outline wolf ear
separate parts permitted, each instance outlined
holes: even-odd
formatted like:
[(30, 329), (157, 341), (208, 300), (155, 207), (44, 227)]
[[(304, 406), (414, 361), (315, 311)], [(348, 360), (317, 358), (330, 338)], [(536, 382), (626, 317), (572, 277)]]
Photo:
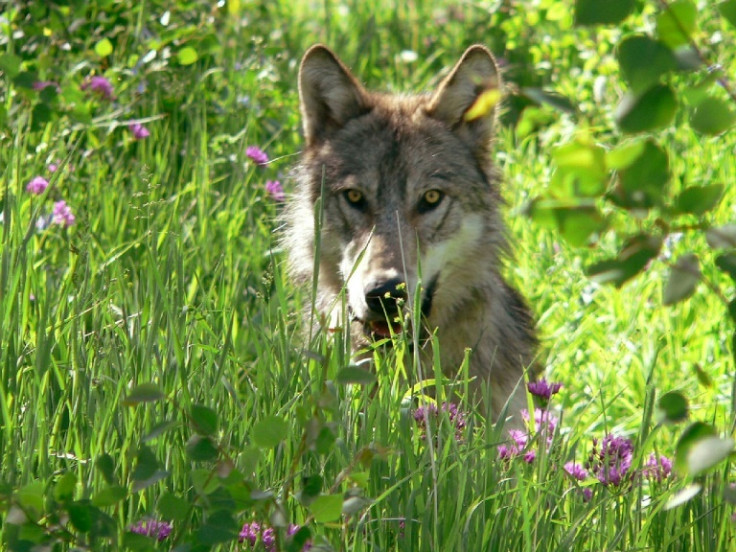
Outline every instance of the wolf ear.
[(299, 72), (299, 86), (300, 104), (306, 141), (309, 146), (323, 139), (328, 132), (342, 127), (346, 122), (368, 110), (367, 94), (361, 85), (331, 50), (322, 45), (318, 44), (309, 49), (303, 57)]
[(441, 83), (428, 105), (427, 111), (430, 116), (445, 123), (478, 154), (486, 154), (493, 135), (496, 115), (496, 104), (500, 98), (502, 83), (497, 65), (491, 53), (483, 45), (475, 45), (468, 48), (451, 72)]

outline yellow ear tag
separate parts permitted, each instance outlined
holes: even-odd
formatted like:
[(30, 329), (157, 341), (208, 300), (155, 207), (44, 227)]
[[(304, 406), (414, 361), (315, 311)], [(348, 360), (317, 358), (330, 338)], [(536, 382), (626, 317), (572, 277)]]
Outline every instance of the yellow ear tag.
[(482, 92), (471, 106), (465, 113), (463, 118), (467, 123), (489, 115), (502, 98), (502, 92), (497, 88), (493, 88)]

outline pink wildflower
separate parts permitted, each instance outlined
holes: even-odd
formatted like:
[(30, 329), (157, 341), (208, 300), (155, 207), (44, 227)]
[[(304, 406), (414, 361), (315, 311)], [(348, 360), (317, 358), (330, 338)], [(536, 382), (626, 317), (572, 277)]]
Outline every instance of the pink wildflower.
[(141, 140), (147, 138), (151, 133), (142, 124), (138, 123), (131, 123), (127, 126), (132, 133), (135, 140)]
[(113, 86), (108, 79), (102, 76), (94, 76), (87, 79), (81, 86), (81, 90), (89, 90), (97, 94), (106, 100), (114, 100)]
[(33, 90), (40, 91), (48, 87), (54, 87), (58, 93), (61, 91), (59, 84), (53, 81), (35, 81), (32, 86)]
[(598, 450), (598, 439), (593, 439), (593, 447), (588, 462), (588, 466), (603, 486), (617, 487), (630, 480), (632, 475), (629, 471), (631, 467), (633, 455), (633, 444), (629, 439), (608, 435), (602, 441), (600, 450)]
[(159, 542), (165, 540), (170, 534), (172, 530), (172, 524), (168, 522), (149, 519), (138, 522), (138, 523), (130, 528), (131, 532), (156, 538)]
[(282, 186), (279, 180), (268, 180), (265, 185), (266, 190), (274, 201), (281, 202), (285, 200), (285, 194)]
[(46, 189), (50, 183), (46, 179), (40, 176), (36, 176), (28, 183), (26, 187), (26, 191), (35, 195), (39, 195), (43, 193)]
[(446, 412), (449, 420), (455, 429), (455, 439), (462, 442), (463, 434), (467, 424), (466, 419), (466, 415), (463, 411), (459, 410), (457, 405), (449, 402), (445, 402), (438, 408), (436, 404), (430, 404), (427, 406), (420, 406), (413, 412), (413, 416), (421, 432), (422, 439), (426, 438), (426, 425), (430, 419), (438, 419), (440, 411)]
[(75, 223), (76, 218), (71, 209), (64, 200), (62, 200), (54, 203), (52, 223), (68, 227)]
[(564, 470), (572, 477), (577, 481), (581, 481), (587, 478), (588, 474), (587, 470), (581, 465), (571, 461), (564, 465)]
[(250, 146), (246, 148), (246, 156), (248, 157), (259, 166), (265, 166), (269, 161), (268, 155), (262, 150), (256, 146)]
[(661, 456), (657, 457), (657, 454), (651, 453), (642, 469), (642, 475), (650, 478), (658, 482), (668, 478), (671, 474), (672, 468), (672, 461), (665, 456)]
[(548, 401), (551, 396), (559, 392), (562, 386), (562, 383), (550, 383), (545, 379), (543, 378), (534, 382), (529, 382), (527, 386), (529, 392), (533, 395), (538, 397), (544, 401)]

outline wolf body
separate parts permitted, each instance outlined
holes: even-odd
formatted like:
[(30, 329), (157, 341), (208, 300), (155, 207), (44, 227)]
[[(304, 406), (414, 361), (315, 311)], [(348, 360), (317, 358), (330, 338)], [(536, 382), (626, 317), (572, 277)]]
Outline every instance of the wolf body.
[[(350, 324), (353, 349), (360, 349), (372, 340), (402, 331), (395, 315), (410, 309), (415, 295), (419, 293), (425, 335), (436, 331), (442, 370), (449, 375), (455, 374), (465, 358), (466, 347), (471, 349), (469, 368), (476, 397), (485, 381), (491, 386), (491, 413), (497, 417), (508, 400), (510, 414), (526, 407), (522, 373), (532, 364), (536, 342), (533, 319), (523, 297), (504, 280), (500, 270), (508, 250), (505, 228), (498, 208), (502, 205), (498, 175), (491, 162), (490, 150), (495, 124), (495, 107), (491, 107), (502, 85), (494, 57), (482, 45), (471, 46), (432, 95), (394, 95), (367, 91), (328, 47), (315, 45), (304, 54), (299, 73), (299, 91), (306, 146), (296, 172), (297, 189), (286, 211), (284, 244), (289, 253), (290, 272), (297, 280), (310, 281), (314, 278), (316, 237), (315, 210), (320, 221), (317, 307), (331, 324)], [(345, 290), (349, 320), (339, 320), (343, 310), (338, 296)], [(430, 339), (425, 342), (422, 358), (433, 359)]]

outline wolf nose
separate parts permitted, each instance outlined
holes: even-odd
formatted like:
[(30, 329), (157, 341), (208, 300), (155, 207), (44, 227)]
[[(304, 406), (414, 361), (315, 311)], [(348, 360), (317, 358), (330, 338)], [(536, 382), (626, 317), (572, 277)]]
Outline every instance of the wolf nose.
[(377, 314), (384, 315), (393, 315), (398, 313), (399, 307), (398, 301), (404, 301), (407, 299), (406, 286), (402, 279), (393, 279), (375, 283), (375, 285), (366, 287), (365, 298), (367, 304), (370, 310)]

